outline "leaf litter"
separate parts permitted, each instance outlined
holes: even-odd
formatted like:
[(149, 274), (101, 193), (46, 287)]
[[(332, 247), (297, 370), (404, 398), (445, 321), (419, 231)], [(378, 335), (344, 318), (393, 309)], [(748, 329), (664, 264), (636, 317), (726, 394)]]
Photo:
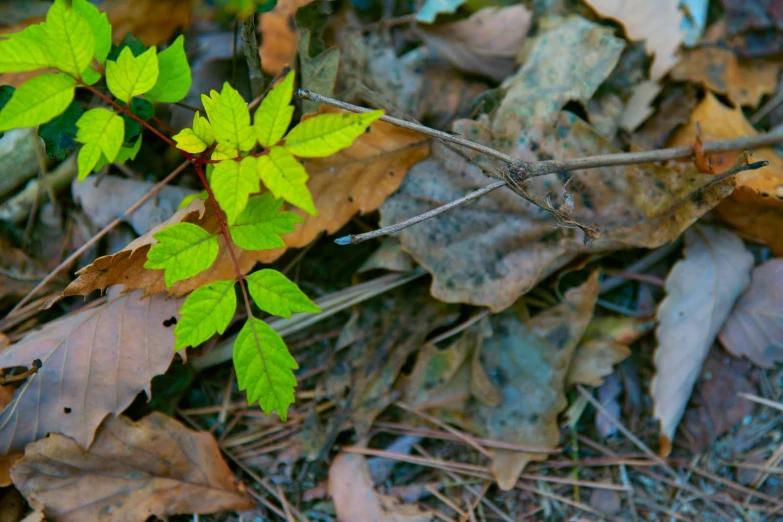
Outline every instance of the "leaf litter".
[[(715, 176), (733, 166), (743, 150), (695, 155), (697, 159), (575, 170), (527, 180), (410, 228), (378, 244), (336, 248), (323, 235), (363, 232), (391, 224), (446, 203), (507, 175), (508, 167), (468, 150), (459, 152), (421, 134), (379, 122), (351, 148), (331, 158), (306, 162), (318, 215), (272, 234), (282, 247), (259, 254), (235, 248), (245, 274), (260, 262), (280, 269), (317, 296), (355, 282), (357, 291), (382, 271), (432, 275), (332, 316), (328, 306), (305, 327), (282, 326), (295, 350), (301, 389), (288, 423), (264, 417), (245, 404), (228, 367), (208, 363), (195, 381), (180, 379), (170, 367), (178, 300), (166, 297), (162, 272), (143, 269), (156, 224), (196, 223), (216, 233), (217, 216), (199, 200), (179, 212), (176, 205), (192, 184), (177, 182), (151, 199), (108, 235), (112, 245), (135, 233), (140, 238), (87, 266), (64, 293), (101, 301), (50, 300), (50, 311), (38, 314), (40, 301), (1, 321), (5, 378), (26, 377), (1, 389), (9, 396), (0, 418), (0, 440), (14, 452), (3, 457), (0, 479), (20, 490), (38, 517), (70, 520), (111, 508), (111, 521), (252, 507), (236, 473), (267, 496), (254, 517), (408, 520), (599, 516), (612, 520), (676, 515), (718, 521), (733, 506), (755, 514), (776, 510), (780, 484), (749, 466), (777, 467), (783, 456), (768, 412), (745, 397), (780, 406), (777, 285), (780, 159), (774, 146), (753, 151), (771, 165), (724, 180)], [(261, 65), (274, 76), (287, 65), (299, 69), (303, 87), (431, 125), (527, 161), (559, 160), (669, 146), (700, 144), (754, 135), (782, 123), (776, 107), (780, 15), (761, 2), (650, 2), (536, 2), (531, 8), (479, 1), (425, 2), (419, 11), (356, 0), (336, 14), (326, 5), (283, 0), (258, 8)], [(194, 41), (220, 30), (223, 65), (194, 78), (194, 90), (235, 78), (241, 92), (246, 74), (242, 60), (231, 60), (231, 24), (218, 1), (206, 23), (199, 2), (110, 2), (116, 43), (128, 28), (147, 43), (165, 46), (186, 26)], [(75, 184), (73, 194), (59, 194), (57, 211), (68, 219), (113, 227), (119, 212), (149, 192), (171, 162), (147, 141), (133, 168), (144, 180), (105, 176), (99, 184)], [(3, 228), (2, 304), (5, 311), (45, 275), (25, 236), (42, 236), (38, 207), (27, 201), (33, 232)], [(645, 446), (656, 447), (657, 420), (669, 465), (701, 477), (688, 483), (652, 482), (621, 435), (626, 424)], [(235, 278), (226, 247), (221, 243), (218, 261), (208, 272), (170, 288), (180, 298), (205, 282)], [(141, 418), (139, 391), (157, 398), (195, 427), (213, 432), (197, 435), (161, 413)], [(149, 457), (180, 462), (174, 478), (154, 465), (142, 477), (137, 468)], [(598, 411), (572, 390), (575, 385), (598, 387)], [(385, 465), (382, 478), (373, 480), (361, 450)], [(299, 496), (300, 490), (329, 482), (328, 495)], [(186, 392), (171, 395), (155, 376), (162, 373)], [(739, 490), (735, 478), (753, 473), (753, 489)], [(191, 361), (221, 342), (214, 337), (194, 351)], [(601, 229), (589, 242), (574, 223)], [(211, 486), (185, 478), (189, 474), (215, 477)], [(161, 128), (182, 126), (160, 112)], [(110, 490), (114, 495), (89, 504), (89, 496)], [(668, 244), (685, 235), (683, 254)], [(19, 85), (21, 75), (9, 74), (1, 82)], [(137, 436), (145, 457), (126, 443)], [(625, 282), (604, 291), (609, 276)], [(139, 372), (148, 349), (154, 360)], [(637, 396), (650, 384), (649, 401)], [(78, 235), (58, 250), (67, 253)], [(306, 100), (303, 113), (317, 109)]]

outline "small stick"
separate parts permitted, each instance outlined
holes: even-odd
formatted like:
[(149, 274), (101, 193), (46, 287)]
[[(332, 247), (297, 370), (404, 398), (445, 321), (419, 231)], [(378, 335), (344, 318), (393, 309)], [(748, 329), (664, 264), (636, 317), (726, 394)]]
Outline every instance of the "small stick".
[(9, 384), (21, 381), (37, 373), (42, 366), (42, 361), (39, 359), (35, 359), (32, 363), (29, 369), (24, 372), (20, 374), (4, 376), (0, 378), (0, 386), (5, 386)]
[(264, 80), (260, 56), (256, 37), (255, 12), (242, 22), (241, 34), (241, 38), (243, 45), (243, 50), (249, 72), (249, 76), (252, 98), (258, 98), (264, 91)]

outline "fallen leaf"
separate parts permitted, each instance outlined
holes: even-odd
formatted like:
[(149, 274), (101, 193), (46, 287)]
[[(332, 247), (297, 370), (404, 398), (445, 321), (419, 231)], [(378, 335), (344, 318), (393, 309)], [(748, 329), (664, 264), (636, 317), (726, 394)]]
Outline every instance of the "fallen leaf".
[(625, 45), (623, 41), (613, 36), (610, 29), (588, 21), (578, 16), (570, 16), (558, 25), (548, 29), (537, 37), (523, 66), (500, 85), (506, 92), (494, 115), (492, 127), (496, 131), (512, 134), (517, 128), (526, 128), (538, 122), (551, 121), (556, 118), (559, 110), (569, 101), (587, 101), (592, 97), (598, 87), (608, 76), (614, 68)]
[(103, 228), (119, 216), (129, 223), (137, 234), (142, 235), (171, 217), (177, 210), (181, 201), (195, 190), (174, 186), (165, 186), (152, 198), (146, 202), (131, 215), (125, 216), (121, 213), (150, 191), (156, 185), (154, 183), (114, 176), (105, 176), (99, 180), (91, 179), (79, 182), (75, 179), (72, 184), (72, 193), (75, 201), (79, 203), (84, 211), (96, 227)]
[(671, 443), (707, 354), (736, 300), (749, 283), (753, 257), (739, 238), (732, 232), (711, 227), (696, 225), (685, 232), (684, 258), (675, 264), (666, 280), (666, 296), (659, 306), (657, 314), (659, 325), (656, 331), (658, 346), (654, 357), (656, 375), (651, 384), (650, 392), (654, 402), (654, 417), (661, 422), (661, 444), (658, 452), (667, 456), (671, 450)]
[(741, 422), (747, 416), (752, 414), (755, 406), (753, 402), (739, 396), (741, 392), (757, 394), (757, 387), (749, 378), (753, 369), (751, 363), (727, 355), (713, 346), (701, 369), (699, 380), (694, 387), (692, 400), (693, 406), (687, 409), (683, 417), (681, 429), (694, 453), (702, 453), (709, 444)]
[(94, 441), (87, 450), (66, 436), (54, 434), (27, 447), (24, 458), (15, 465), (12, 471), (14, 483), (32, 505), (42, 508), (46, 516), (61, 522), (100, 520), (111, 522), (140, 522), (153, 516), (162, 519), (172, 515), (196, 513), (203, 514), (250, 509), (256, 505), (235, 483), (234, 476), (222, 458), (218, 444), (210, 433), (193, 431), (177, 421), (158, 412), (134, 422), (125, 417), (108, 417), (98, 431)]
[(426, 522), (434, 520), (434, 515), (430, 512), (421, 510), (417, 505), (401, 504), (396, 498), (379, 494), (375, 490), (365, 458), (361, 455), (345, 453), (340, 453), (333, 460), (329, 468), (328, 491), (333, 500), (337, 517), (340, 522)]
[(719, 335), (720, 341), (729, 352), (738, 357), (748, 357), (755, 365), (765, 368), (772, 368), (774, 364), (783, 360), (783, 344), (781, 340), (780, 332), (783, 327), (783, 293), (779, 284), (783, 276), (783, 259), (772, 259), (754, 268), (751, 274), (751, 283), (745, 293), (739, 298)]
[(0, 302), (10, 299), (18, 298), (26, 294), (44, 278), (48, 272), (41, 263), (29, 257), (23, 250), (16, 248), (4, 237), (0, 237)]
[(119, 44), (127, 33), (131, 33), (134, 37), (139, 38), (148, 46), (158, 45), (168, 42), (178, 29), (190, 27), (192, 19), (193, 0), (107, 0), (100, 8), (105, 11), (112, 26), (113, 40), (115, 44)]
[(756, 107), (764, 95), (773, 93), (777, 86), (779, 64), (772, 61), (762, 60), (741, 60), (730, 50), (713, 47), (704, 47), (685, 52), (679, 62), (671, 71), (671, 78), (678, 81), (687, 81), (699, 84), (716, 93), (728, 95), (733, 104)]
[(697, 90), (694, 86), (687, 84), (668, 85), (661, 94), (661, 100), (655, 113), (645, 121), (643, 125), (636, 130), (630, 138), (632, 146), (639, 150), (650, 150), (664, 148), (675, 131), (681, 126), (687, 123), (691, 113), (698, 103)]
[[(783, 159), (771, 148), (754, 149), (753, 160), (769, 160), (769, 166), (736, 175), (736, 188), (731, 197), (724, 200), (716, 208), (717, 215), (746, 238), (764, 243), (777, 255), (783, 255), (783, 235), (776, 232), (783, 227)], [(693, 145), (696, 134), (696, 122), (701, 124), (702, 138), (705, 142), (725, 140), (758, 134), (753, 127), (745, 118), (740, 107), (732, 109), (722, 104), (709, 92), (692, 113), (688, 124), (675, 133), (668, 146)], [(724, 171), (736, 161), (742, 151), (711, 154), (712, 162), (718, 172)]]
[(437, 15), (455, 13), (460, 6), (466, 3), (467, 0), (425, 0), (419, 11), (416, 15), (416, 21), (423, 23), (434, 23)]
[[(0, 487), (4, 488), (10, 486), (12, 483), (9, 473), (11, 468), (15, 462), (22, 458), (23, 454), (20, 452), (16, 452), (0, 456)], [(5, 407), (12, 401), (15, 388), (11, 385), (7, 385), (5, 386), (0, 386), (0, 409)], [(4, 344), (0, 341), (0, 349), (6, 348)]]
[(27, 507), (27, 503), (21, 493), (14, 488), (8, 488), (1, 492), (0, 493), (0, 522), (17, 522), (22, 519)]
[(263, 70), (273, 76), (280, 74), (285, 66), (293, 66), (298, 51), (299, 43), (294, 16), (299, 8), (308, 4), (313, 0), (278, 0), (273, 10), (267, 13), (261, 14), (259, 20), (259, 31), (261, 39), (259, 51)]
[(455, 23), (432, 26), (417, 26), (417, 32), (429, 48), (435, 55), (448, 61), (456, 67), (466, 72), (479, 74), (500, 82), (514, 71), (516, 64), (515, 59), (524, 42), (530, 27), (532, 15), (522, 4), (507, 7), (491, 7), (479, 10), (466, 19)]
[[(310, 57), (310, 49), (311, 33), (309, 29), (299, 28), (299, 48), (300, 80), (302, 88), (306, 89), (325, 96), (333, 96), (340, 60), (340, 50), (336, 47), (329, 48), (315, 56)], [(309, 100), (303, 100), (302, 110), (306, 113), (317, 111), (319, 104)]]
[[(528, 203), (508, 189), (499, 189), (451, 212), (445, 213), (401, 231), (397, 237), (406, 251), (433, 275), (432, 292), (437, 299), (490, 307), (494, 312), (508, 307), (540, 281), (582, 253), (636, 247), (655, 248), (672, 240), (732, 191), (733, 178), (714, 184), (714, 176), (699, 174), (691, 164), (670, 163), (594, 169), (532, 179), (525, 184), (529, 194), (556, 207), (565, 206), (564, 187), (568, 181), (568, 194), (574, 203), (573, 219), (585, 224), (597, 223), (603, 236), (585, 245), (583, 233), (563, 226), (549, 213)], [(477, 166), (441, 145), (435, 144), (431, 157), (413, 167), (400, 188), (381, 208), (381, 226), (392, 225), (452, 201), (488, 184), (488, 179)], [(553, 124), (531, 127), (510, 136), (498, 135), (480, 124), (469, 120), (456, 121), (452, 131), (522, 159), (552, 158), (565, 159), (619, 152), (576, 115), (561, 111)]]
[(69, 315), (47, 324), (0, 352), (0, 368), (30, 365), (34, 359), (42, 360), (42, 367), (19, 386), (12, 401), (0, 412), (0, 454), (21, 450), (30, 442), (43, 438), (49, 433), (60, 433), (71, 437), (84, 448), (89, 446), (99, 425), (107, 414), (120, 414), (142, 390), (150, 398), (150, 381), (154, 377), (165, 372), (174, 357), (174, 327), (166, 326), (168, 318), (178, 316), (179, 300), (168, 300), (161, 295), (142, 300), (140, 291), (123, 295), (88, 310)]
[(413, 259), (402, 249), (398, 240), (393, 237), (388, 237), (383, 240), (380, 246), (362, 265), (356, 272), (361, 273), (376, 269), (380, 269), (398, 272), (407, 272), (412, 271), (415, 267)]
[(780, 30), (783, 25), (783, 12), (777, 2), (766, 0), (721, 0), (725, 14), (724, 19), (729, 43), (743, 55), (752, 57), (779, 54), (783, 42), (783, 34)]
[[(566, 407), (565, 382), (567, 370), (575, 348), (592, 317), (599, 288), (597, 271), (583, 285), (567, 291), (563, 302), (525, 322), (521, 321), (513, 310), (492, 316), (491, 324), (494, 335), (484, 341), (484, 348), (481, 352), (481, 365), (502, 399), (499, 405), (488, 405), (480, 401), (473, 401), (472, 413), (477, 429), (490, 438), (540, 448), (556, 449), (560, 439), (557, 417)], [(517, 481), (521, 472), (529, 462), (546, 460), (546, 453), (529, 453), (497, 449), (492, 451), (493, 456), (492, 471), (501, 490), (510, 490)]]
[(604, 408), (608, 415), (606, 415), (602, 412), (597, 412), (595, 418), (595, 427), (603, 438), (607, 439), (614, 436), (617, 432), (617, 426), (614, 420), (621, 418), (621, 408), (618, 399), (623, 390), (623, 383), (617, 371), (607, 376), (604, 382), (596, 391), (597, 399)]

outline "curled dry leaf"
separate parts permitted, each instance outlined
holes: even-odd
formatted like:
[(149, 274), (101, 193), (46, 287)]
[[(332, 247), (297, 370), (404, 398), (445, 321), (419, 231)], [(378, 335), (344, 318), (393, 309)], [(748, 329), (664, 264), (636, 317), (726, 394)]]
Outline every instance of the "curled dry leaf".
[(0, 368), (27, 366), (36, 358), (42, 360), (42, 367), (19, 386), (12, 401), (0, 412), (0, 454), (23, 450), (28, 443), (43, 438), (49, 433), (60, 433), (72, 438), (84, 449), (89, 446), (100, 423), (109, 414), (120, 415), (142, 390), (150, 397), (150, 381), (167, 370), (174, 356), (174, 327), (166, 327), (167, 319), (178, 315), (179, 301), (158, 296), (141, 299), (141, 292), (132, 292), (88, 310), (73, 314), (47, 324), (0, 352)]
[(513, 72), (516, 63), (515, 59), (523, 45), (531, 23), (532, 15), (524, 5), (515, 5), (507, 7), (489, 7), (480, 10), (464, 20), (455, 23), (432, 26), (428, 25), (417, 26), (417, 32), (433, 53), (446, 60), (463, 71), (484, 75), (496, 81), (501, 81)]
[(738, 300), (719, 335), (720, 341), (727, 350), (738, 357), (746, 357), (759, 366), (770, 369), (776, 363), (783, 361), (783, 289), (780, 284), (783, 279), (783, 259), (773, 259), (753, 269), (751, 276), (751, 283), (747, 290)]
[(659, 325), (656, 331), (658, 346), (654, 357), (656, 375), (651, 384), (651, 393), (654, 403), (654, 417), (661, 422), (661, 444), (658, 452), (667, 456), (671, 449), (671, 443), (707, 354), (736, 300), (750, 282), (750, 272), (753, 265), (753, 257), (736, 234), (726, 230), (697, 225), (686, 231), (684, 257), (674, 265), (666, 281), (666, 296), (658, 308), (657, 317)]
[[(716, 212), (722, 220), (731, 225), (746, 238), (764, 243), (777, 255), (783, 255), (783, 234), (778, 233), (783, 227), (783, 159), (771, 148), (754, 149), (753, 160), (768, 160), (769, 166), (755, 170), (742, 172), (736, 176), (736, 188), (733, 194), (716, 207)], [(688, 124), (676, 132), (669, 146), (693, 145), (696, 134), (696, 122), (700, 123), (703, 141), (708, 142), (757, 135), (756, 131), (743, 115), (741, 108), (731, 109), (720, 102), (709, 92), (692, 113)], [(732, 166), (742, 151), (715, 153), (710, 155), (716, 171), (721, 172)]]
[(740, 60), (735, 53), (730, 50), (716, 47), (704, 47), (685, 52), (679, 62), (670, 72), (673, 80), (697, 83), (716, 93), (727, 95), (734, 104), (754, 107), (758, 105), (764, 95), (773, 93), (777, 86), (777, 79), (780, 65), (774, 61), (762, 60)]
[(341, 453), (332, 462), (329, 469), (328, 486), (328, 491), (333, 500), (337, 517), (340, 522), (428, 522), (434, 519), (433, 513), (421, 510), (417, 505), (400, 504), (396, 498), (379, 494), (375, 491), (368, 465), (363, 456), (355, 454)]
[[(333, 233), (350, 221), (354, 214), (374, 211), (399, 187), (411, 166), (429, 155), (429, 141), (421, 134), (396, 127), (383, 122), (375, 122), (352, 146), (327, 158), (304, 160), (309, 176), (308, 186), (319, 214), (315, 218), (299, 210), (293, 210), (304, 218), (304, 222), (296, 225), (293, 233), (282, 236), (287, 248), (306, 246), (322, 232)], [(90, 265), (77, 272), (78, 278), (67, 287), (62, 296), (82, 295), (114, 285), (123, 284), (125, 290), (145, 288), (145, 295), (166, 291), (162, 270), (143, 269), (148, 249), (157, 241), (152, 236), (167, 225), (183, 222), (195, 223), (212, 233), (219, 233), (219, 225), (211, 205), (207, 205), (201, 200), (195, 200), (190, 205), (114, 254), (98, 258)], [(174, 284), (168, 290), (172, 295), (181, 296), (207, 283), (235, 278), (235, 270), (222, 236), (218, 236), (220, 250), (216, 261), (210, 268), (194, 277)], [(266, 263), (276, 260), (285, 252), (284, 248), (259, 251), (245, 251), (233, 244), (241, 270), (247, 274), (258, 261)]]
[[(567, 291), (563, 302), (523, 323), (512, 309), (492, 317), (491, 323), (494, 335), (484, 341), (480, 362), (490, 382), (502, 399), (499, 405), (491, 405), (477, 399), (471, 407), (473, 420), (480, 431), (489, 438), (544, 449), (555, 449), (560, 439), (557, 417), (566, 407), (565, 386), (566, 373), (575, 349), (593, 315), (594, 306), (598, 295), (598, 273), (596, 272), (581, 286)], [(544, 453), (528, 453), (498, 449), (493, 451), (492, 471), (501, 489), (508, 490), (513, 487), (525, 466), (531, 461), (545, 460), (548, 455)]]
[(46, 516), (61, 522), (81, 522), (87, 520), (101, 520), (107, 522), (141, 522), (153, 516), (162, 519), (171, 515), (197, 513), (204, 514), (232, 510), (248, 510), (256, 504), (235, 484), (234, 476), (222, 458), (217, 443), (211, 434), (193, 431), (175, 420), (156, 412), (136, 422), (123, 417), (108, 417), (98, 431), (94, 443), (86, 450), (69, 437), (56, 434), (27, 446), (24, 457), (11, 469), (14, 483), (32, 505), (42, 509)]

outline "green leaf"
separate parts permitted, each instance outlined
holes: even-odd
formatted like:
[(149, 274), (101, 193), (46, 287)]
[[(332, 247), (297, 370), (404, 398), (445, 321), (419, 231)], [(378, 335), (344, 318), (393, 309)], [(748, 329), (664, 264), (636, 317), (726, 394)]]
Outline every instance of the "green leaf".
[(179, 133), (172, 137), (177, 144), (177, 148), (192, 153), (199, 153), (204, 151), (214, 142), (214, 138), (211, 126), (208, 120), (201, 117), (198, 111), (194, 114), (193, 124), (193, 128), (185, 128)]
[(140, 39), (136, 38), (128, 31), (119, 46), (112, 45), (111, 50), (107, 58), (110, 61), (117, 61), (120, 54), (126, 47), (130, 49), (134, 56), (139, 56), (146, 51), (146, 47)]
[(168, 48), (157, 54), (158, 58), (160, 73), (154, 87), (146, 94), (147, 98), (155, 102), (175, 103), (183, 99), (188, 93), (192, 83), (191, 70), (184, 49), (184, 38), (181, 34)]
[[(306, 29), (299, 29), (299, 54), (302, 88), (328, 96), (333, 95), (339, 65), (340, 51), (336, 46), (322, 52), (314, 57), (310, 57), (309, 49), (311, 33)], [(309, 100), (303, 100), (303, 113), (316, 112), (320, 104)]]
[(226, 160), (215, 165), (210, 181), (211, 188), (220, 207), (225, 213), (229, 224), (233, 224), (241, 212), (245, 209), (250, 194), (259, 191), (259, 186), (256, 162), (256, 158), (246, 157), (239, 161)]
[(294, 401), (294, 389), (297, 385), (293, 370), (299, 367), (281, 338), (267, 323), (251, 316), (238, 334), (234, 345), (233, 358), (239, 391), (247, 390), (247, 402), (251, 405), (257, 401), (264, 412), (270, 414), (276, 410), (281, 420), (286, 421), (288, 408)]
[(179, 312), (181, 316), (175, 329), (175, 351), (190, 346), (196, 347), (216, 334), (223, 334), (230, 322), (236, 310), (237, 304), (236, 293), (234, 289), (235, 280), (227, 280), (213, 283), (196, 289), (187, 297)]
[(77, 128), (76, 123), (85, 111), (78, 102), (74, 101), (68, 107), (66, 111), (49, 122), (40, 126), (37, 134), (44, 140), (46, 152), (49, 158), (54, 160), (61, 161), (65, 159), (76, 147), (76, 142)]
[(96, 44), (92, 29), (88, 21), (68, 5), (68, 0), (56, 0), (48, 12), (44, 26), (46, 48), (50, 56), (52, 65), (65, 72), (81, 78), (83, 72), (89, 65), (95, 53)]
[(208, 269), (216, 259), (219, 251), (219, 247), (217, 237), (200, 227), (190, 223), (179, 223), (174, 225), (167, 227), (152, 236), (159, 242), (149, 250), (144, 268), (155, 269), (163, 269), (166, 288), (177, 282), (194, 276)]
[(43, 33), (40, 25), (33, 25), (20, 32), (4, 35), (8, 38), (0, 41), (0, 73), (30, 71), (48, 67), (53, 65), (50, 56), (43, 41)]
[(92, 31), (95, 43), (95, 47), (94, 56), (100, 65), (104, 63), (111, 49), (112, 45), (111, 37), (112, 35), (112, 29), (106, 14), (99, 11), (98, 8), (86, 0), (73, 0), (72, 7), (89, 25)]
[(213, 108), (205, 106), (213, 131), (216, 141), (235, 149), (242, 151), (248, 151), (254, 146), (256, 141), (253, 129), (250, 124), (250, 115), (245, 101), (239, 93), (226, 82)]
[(124, 124), (122, 118), (108, 109), (102, 108), (94, 108), (83, 114), (76, 124), (78, 129), (76, 140), (86, 145), (80, 150), (77, 160), (79, 181), (83, 180), (95, 167), (102, 153), (108, 162), (113, 162), (119, 153), (124, 140)]
[(324, 157), (331, 155), (351, 145), (355, 139), (361, 135), (371, 123), (383, 116), (383, 109), (369, 112), (357, 114), (352, 113), (324, 114), (309, 118), (300, 122), (286, 137), (285, 148), (294, 155), (307, 158)]
[(125, 146), (121, 147), (120, 151), (113, 162), (122, 164), (129, 160), (134, 160), (136, 157), (141, 147), (143, 135), (139, 135), (135, 142), (129, 146)]
[(155, 84), (159, 75), (159, 69), (155, 46), (153, 46), (138, 57), (134, 56), (130, 48), (126, 47), (120, 54), (117, 61), (106, 61), (106, 81), (110, 91), (119, 99), (127, 103), (131, 98), (148, 92)]
[(195, 193), (190, 194), (184, 197), (178, 206), (178, 210), (188, 207), (195, 199), (208, 200), (208, 195), (205, 189), (203, 191)]
[(297, 285), (280, 272), (272, 269), (264, 269), (253, 273), (246, 277), (249, 292), (256, 305), (262, 310), (273, 315), (289, 318), (292, 312), (300, 312), (317, 313), (321, 312), (320, 308), (316, 305), (299, 289)]
[(426, 0), (416, 16), (416, 21), (422, 23), (426, 23), (430, 24), (434, 23), (438, 14), (455, 13), (460, 6), (464, 4), (467, 0)]
[(215, 111), (217, 104), (220, 99), (220, 94), (216, 91), (213, 88), (208, 95), (204, 94), (201, 94), (202, 103), (208, 118), (209, 118), (211, 121), (216, 113)]
[(211, 160), (218, 160), (235, 159), (239, 155), (239, 151), (229, 146), (219, 143), (215, 147), (211, 155)]
[(254, 125), (255, 136), (263, 147), (268, 148), (276, 144), (281, 140), (290, 124), (295, 108), (290, 104), (293, 96), (294, 72), (292, 71), (263, 98), (255, 114)]
[(16, 90), (14, 86), (8, 85), (2, 85), (0, 88), (0, 112), (10, 100)]
[(229, 230), (233, 241), (236, 245), (245, 250), (264, 250), (284, 247), (285, 244), (280, 235), (293, 232), (296, 224), (305, 221), (301, 217), (293, 213), (281, 211), (283, 201), (275, 198), (269, 193), (250, 198), (245, 209), (238, 217)]
[(303, 166), (283, 147), (273, 147), (268, 154), (258, 158), (258, 174), (265, 185), (276, 198), (281, 198), (313, 215), (317, 214), (312, 198), (306, 184), (308, 176)]
[(47, 122), (65, 111), (74, 99), (75, 83), (73, 79), (62, 73), (51, 74), (47, 73), (32, 78), (16, 89), (10, 100), (0, 112), (0, 132), (15, 128), (33, 127)]

